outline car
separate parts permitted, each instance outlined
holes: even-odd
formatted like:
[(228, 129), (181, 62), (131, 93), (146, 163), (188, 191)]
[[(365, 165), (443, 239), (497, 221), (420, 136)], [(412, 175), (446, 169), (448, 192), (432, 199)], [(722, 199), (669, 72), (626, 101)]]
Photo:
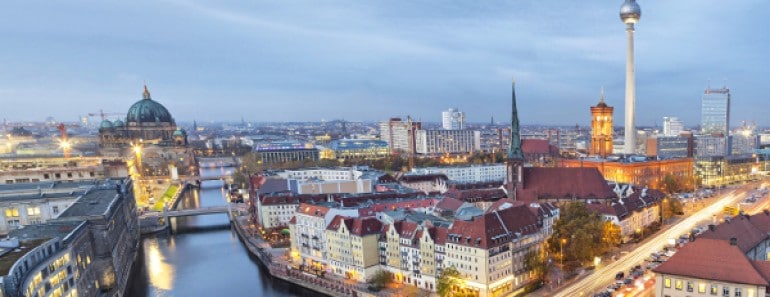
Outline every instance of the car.
[(625, 274), (625, 273), (621, 271), (617, 273), (616, 272), (615, 278), (616, 280), (620, 280), (624, 278)]
[(626, 285), (629, 285), (633, 283), (634, 279), (634, 278), (629, 277), (629, 278), (624, 279), (623, 283)]

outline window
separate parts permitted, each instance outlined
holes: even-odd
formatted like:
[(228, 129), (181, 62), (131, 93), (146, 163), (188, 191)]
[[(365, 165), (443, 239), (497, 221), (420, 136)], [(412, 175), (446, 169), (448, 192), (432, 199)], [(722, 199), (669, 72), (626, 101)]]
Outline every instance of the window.
[(686, 284), (687, 292), (693, 292), (693, 283), (689, 281)]
[(735, 291), (735, 297), (742, 297), (742, 289), (740, 288), (735, 288), (734, 293)]
[(710, 288), (710, 294), (713, 295), (717, 295), (718, 293), (718, 288), (716, 284), (712, 284)]
[(682, 280), (676, 280), (675, 283), (675, 289), (680, 290), (682, 290), (683, 285)]
[(27, 207), (27, 212), (29, 216), (39, 216), (40, 214), (40, 208), (38, 207)]
[(702, 283), (700, 283), (698, 287), (698, 292), (701, 293), (705, 293), (706, 291), (706, 284)]
[(725, 286), (723, 286), (723, 297), (728, 297), (730, 296), (730, 292), (729, 287)]
[(670, 278), (666, 278), (664, 281), (664, 287), (666, 288), (670, 288), (671, 286), (671, 280)]
[(59, 208), (58, 206), (54, 206), (53, 205), (52, 210), (54, 214), (58, 214), (59, 212)]
[(8, 217), (19, 217), (19, 209), (17, 208), (6, 208), (5, 211), (5, 216)]

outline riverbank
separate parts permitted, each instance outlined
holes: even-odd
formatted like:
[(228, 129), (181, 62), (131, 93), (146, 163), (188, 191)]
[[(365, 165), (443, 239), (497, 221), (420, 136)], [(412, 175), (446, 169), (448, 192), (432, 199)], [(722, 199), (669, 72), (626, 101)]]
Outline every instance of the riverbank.
[(258, 262), (265, 268), (271, 277), (320, 293), (331, 296), (350, 296), (379, 297), (394, 296), (394, 294), (385, 290), (376, 293), (370, 292), (366, 289), (366, 285), (334, 275), (327, 274), (323, 277), (319, 277), (314, 275), (291, 268), (290, 264), (286, 255), (287, 248), (273, 248), (267, 243), (255, 236), (256, 232), (248, 223), (246, 217), (240, 216), (233, 221), (233, 226), (241, 241), (250, 253), (259, 260)]

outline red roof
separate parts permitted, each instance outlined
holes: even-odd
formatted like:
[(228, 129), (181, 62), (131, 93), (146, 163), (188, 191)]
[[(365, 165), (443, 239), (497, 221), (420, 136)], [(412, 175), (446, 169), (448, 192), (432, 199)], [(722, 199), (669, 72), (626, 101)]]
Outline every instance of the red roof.
[(602, 215), (617, 216), (615, 209), (611, 206), (603, 203), (588, 203), (587, 205), (586, 203), (587, 210), (594, 213)]
[(380, 233), (383, 229), (383, 225), (380, 221), (373, 217), (367, 217), (365, 218), (356, 218), (352, 220), (352, 227), (350, 227), (350, 232), (355, 235), (362, 236)]
[(307, 215), (319, 217), (324, 217), (327, 212), (329, 211), (329, 208), (324, 206), (313, 205), (311, 204), (303, 203), (297, 208), (296, 213), (306, 214)]
[(549, 141), (544, 139), (521, 139), (521, 147), (523, 154), (552, 154), (555, 150), (558, 154), (558, 149), (554, 146), (550, 145)]
[(447, 197), (443, 199), (437, 204), (436, 205), (436, 209), (444, 210), (448, 210), (454, 212), (456, 212), (464, 203), (465, 202), (449, 197)]
[(474, 218), (470, 221), (456, 220), (451, 226), (447, 236), (447, 242), (477, 248), (487, 249), (506, 244), (521, 235), (531, 234), (539, 231), (537, 216), (532, 213), (525, 204), (520, 206), (508, 208), (503, 210), (490, 212)]
[(526, 203), (519, 201), (515, 201), (511, 199), (507, 198), (503, 198), (490, 205), (486, 211), (487, 212), (491, 212), (496, 210), (499, 211), (510, 207), (514, 207), (523, 205)]
[(493, 187), (493, 188), (475, 189), (460, 190), (455, 188), (448, 190), (444, 195), (445, 197), (449, 197), (457, 199), (465, 202), (488, 201), (494, 201), (503, 198), (507, 197), (505, 191), (497, 187)]
[(523, 187), (517, 189), (517, 200), (534, 201), (540, 199), (562, 199), (566, 200), (579, 199), (612, 199), (617, 197), (597, 168), (593, 168), (539, 167), (525, 167), (523, 170)]
[[(768, 238), (768, 235), (754, 225), (752, 221), (744, 216), (741, 215), (719, 225), (715, 226), (713, 231), (710, 229), (698, 236), (698, 238), (722, 240), (728, 242), (732, 238), (736, 238), (738, 247), (745, 253), (751, 250), (763, 241)], [(765, 214), (758, 214), (757, 216), (762, 216)]]
[(652, 270), (658, 273), (690, 277), (702, 279), (764, 286), (768, 286), (768, 279), (763, 276), (765, 266), (761, 264), (763, 271), (759, 271), (755, 266), (737, 246), (730, 245), (727, 241), (703, 238), (698, 239), (686, 245), (663, 264)]

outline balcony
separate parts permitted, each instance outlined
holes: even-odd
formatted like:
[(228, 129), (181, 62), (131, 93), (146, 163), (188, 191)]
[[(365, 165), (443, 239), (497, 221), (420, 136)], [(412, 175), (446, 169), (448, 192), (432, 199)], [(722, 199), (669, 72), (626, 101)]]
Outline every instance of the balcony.
[(303, 234), (302, 232), (301, 237), (308, 238), (309, 237), (308, 234), (304, 233)]

